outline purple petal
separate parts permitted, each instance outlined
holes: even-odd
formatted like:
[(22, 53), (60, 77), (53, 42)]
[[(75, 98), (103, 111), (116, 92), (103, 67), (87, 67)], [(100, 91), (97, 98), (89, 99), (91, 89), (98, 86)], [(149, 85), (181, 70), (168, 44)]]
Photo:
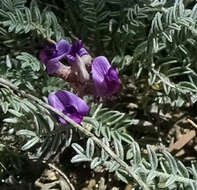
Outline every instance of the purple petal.
[(78, 55), (78, 53), (83, 46), (83, 42), (80, 40), (79, 40), (75, 42), (72, 46), (69, 54), (73, 56), (75, 56), (77, 53)]
[(47, 69), (47, 72), (50, 74), (56, 73), (59, 68), (61, 63), (59, 61), (55, 61), (55, 59), (52, 63), (51, 61), (52, 60), (49, 61), (45, 64)]
[(93, 79), (94, 81), (94, 85), (96, 90), (96, 94), (94, 95), (103, 97), (108, 95), (108, 86), (105, 80), (104, 79), (101, 83), (101, 81), (97, 81)]
[(88, 107), (86, 103), (80, 98), (74, 94), (70, 92), (62, 90), (60, 90), (56, 92), (56, 96), (61, 100), (64, 105), (65, 106), (70, 105), (74, 107), (77, 111), (79, 114), (84, 115), (88, 112)]
[(52, 43), (47, 43), (44, 48), (45, 54), (48, 58), (49, 59), (53, 58), (57, 56), (56, 44)]
[(83, 119), (83, 117), (79, 115), (75, 114), (77, 115), (74, 114), (69, 117), (77, 123), (81, 123), (81, 122)]
[(79, 40), (75, 42), (72, 46), (70, 50), (69, 54), (66, 55), (66, 58), (71, 62), (75, 62), (77, 60), (76, 55), (79, 55), (80, 57), (84, 55), (88, 54), (88, 53), (84, 47), (83, 49), (83, 42), (80, 40)]
[(111, 67), (108, 71), (107, 75), (106, 75), (105, 79), (107, 83), (108, 89), (108, 94), (111, 95), (119, 90), (120, 86), (119, 80), (117, 72), (114, 68)]
[(61, 101), (56, 95), (56, 92), (51, 92), (48, 97), (48, 101), (49, 105), (50, 105), (55, 108), (59, 110), (59, 111), (63, 111), (64, 110), (64, 106)]
[(60, 64), (59, 60), (63, 58), (64, 57), (69, 53), (71, 47), (69, 43), (65, 40), (61, 40), (56, 43), (57, 44), (53, 43), (47, 43), (44, 48), (40, 53), (40, 59), (46, 66), (48, 73), (51, 74), (55, 73), (58, 69), (60, 65)]
[(75, 62), (76, 61), (76, 57), (73, 56), (69, 54), (65, 56), (67, 60), (71, 62)]
[(44, 46), (43, 50), (41, 50), (39, 57), (44, 64), (46, 64), (48, 60), (53, 58), (57, 56), (56, 45), (53, 43), (48, 43)]
[(76, 107), (71, 106), (67, 106), (64, 112), (63, 113), (65, 114), (73, 120), (78, 123), (80, 123), (82, 121), (83, 117), (83, 116), (79, 114), (75, 108)]
[(96, 90), (96, 94), (99, 96), (109, 96), (118, 91), (119, 87), (119, 81), (117, 73), (115, 69), (111, 67), (106, 57), (102, 56), (99, 56), (94, 59), (92, 63), (92, 78), (94, 82), (94, 85)]
[(58, 69), (60, 65), (60, 62), (58, 61), (59, 59), (59, 57), (51, 58), (51, 56), (48, 56), (48, 48), (47, 50), (45, 49), (41, 51), (39, 57), (42, 63), (44, 63), (47, 69), (47, 71), (50, 75), (51, 74), (55, 73)]
[(111, 67), (106, 57), (102, 56), (98, 56), (100, 57), (97, 57), (93, 60), (92, 65), (92, 75), (93, 79), (98, 80), (96, 81), (101, 81), (101, 83), (104, 79), (104, 77), (107, 73), (110, 67)]
[(77, 53), (80, 57), (84, 55), (88, 54), (88, 53), (85, 48), (81, 48)]
[(94, 85), (96, 89), (96, 94), (99, 96), (105, 96), (106, 93), (107, 95), (107, 84), (105, 80), (105, 75), (107, 74), (108, 70), (110, 67), (110, 65), (108, 61), (105, 57), (101, 56), (100, 56), (98, 57), (97, 57), (93, 60), (92, 65), (92, 78), (94, 82)]
[(58, 56), (60, 56), (64, 54), (68, 54), (70, 50), (71, 46), (68, 41), (61, 39), (63, 40), (59, 40), (56, 45), (56, 48)]
[(45, 50), (42, 50), (39, 55), (39, 58), (41, 61), (42, 62), (45, 64), (46, 64), (49, 58), (48, 57), (46, 54)]
[(49, 61), (45, 64), (47, 68), (48, 73), (51, 74), (56, 73), (56, 72), (58, 69), (60, 65), (59, 59), (60, 60), (67, 55), (70, 50), (70, 44), (65, 40), (61, 40), (59, 41), (58, 41), (56, 45), (56, 49), (57, 53), (56, 56), (48, 60)]
[(116, 69), (115, 70), (112, 66), (108, 71), (107, 76), (106, 74), (106, 78), (109, 82), (112, 81), (118, 81), (119, 80), (118, 75)]
[[(62, 112), (66, 115), (72, 119), (76, 122), (79, 123), (82, 121), (83, 117), (88, 111), (88, 107), (87, 105), (82, 99), (75, 95), (70, 92), (62, 90), (58, 90), (60, 91), (54, 92), (49, 94), (48, 101), (50, 105)], [(65, 120), (58, 116), (57, 117), (58, 121), (61, 123), (65, 124), (66, 122)]]

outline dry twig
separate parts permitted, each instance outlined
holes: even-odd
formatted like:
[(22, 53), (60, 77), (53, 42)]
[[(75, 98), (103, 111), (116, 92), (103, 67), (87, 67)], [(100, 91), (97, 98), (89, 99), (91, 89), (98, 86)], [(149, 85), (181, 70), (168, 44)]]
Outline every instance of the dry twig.
[(49, 163), (48, 166), (58, 172), (64, 179), (69, 186), (71, 190), (75, 190), (74, 186), (72, 184), (68, 178), (62, 171), (52, 164)]

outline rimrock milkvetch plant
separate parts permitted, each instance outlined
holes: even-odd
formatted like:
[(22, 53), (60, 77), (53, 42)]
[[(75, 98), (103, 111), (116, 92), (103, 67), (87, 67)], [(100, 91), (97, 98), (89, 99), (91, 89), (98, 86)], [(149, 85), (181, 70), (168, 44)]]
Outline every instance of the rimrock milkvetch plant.
[[(147, 190), (197, 190), (196, 130), (186, 121), (188, 117), (196, 123), (197, 81), (197, 5), (195, 0), (143, 0), (137, 1), (123, 0), (61, 0), (57, 1), (15, 0), (0, 0), (0, 133), (0, 189), (7, 185), (20, 185), (25, 183), (27, 169), (25, 160), (34, 164), (40, 162), (51, 163), (72, 168), (72, 173), (76, 173), (74, 163), (86, 162), (96, 177), (98, 170), (105, 179), (106, 188), (110, 189), (118, 183), (120, 189), (125, 189), (125, 184), (130, 184), (132, 189)], [(169, 147), (176, 144), (191, 133), (189, 142), (173, 151)], [(31, 167), (30, 175), (38, 174), (39, 167)], [(80, 184), (78, 178), (73, 184), (78, 190)], [(110, 176), (115, 176), (109, 184)], [(34, 188), (34, 180), (30, 186)], [(117, 178), (123, 182), (117, 183)]]

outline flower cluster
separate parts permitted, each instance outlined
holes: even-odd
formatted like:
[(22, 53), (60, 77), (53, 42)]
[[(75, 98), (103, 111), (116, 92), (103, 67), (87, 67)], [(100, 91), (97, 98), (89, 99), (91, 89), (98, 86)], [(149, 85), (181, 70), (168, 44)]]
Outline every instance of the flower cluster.
[[(48, 73), (55, 75), (62, 78), (66, 81), (70, 82), (73, 88), (77, 91), (79, 96), (83, 97), (84, 95), (91, 94), (95, 96), (108, 97), (115, 93), (119, 90), (120, 85), (118, 75), (116, 69), (112, 67), (106, 57), (102, 56), (99, 56), (93, 59), (92, 58), (84, 47), (81, 40), (76, 41), (72, 46), (68, 41), (62, 39), (56, 43), (47, 43), (40, 53), (40, 58), (41, 62), (45, 65)], [(83, 117), (88, 111), (88, 107), (86, 103), (80, 98), (74, 94), (70, 92), (62, 90), (58, 90), (57, 92), (53, 92), (49, 94), (48, 101), (50, 105), (62, 112), (79, 124), (81, 122)], [(67, 123), (65, 120), (57, 116), (56, 116), (58, 121), (63, 124)]]

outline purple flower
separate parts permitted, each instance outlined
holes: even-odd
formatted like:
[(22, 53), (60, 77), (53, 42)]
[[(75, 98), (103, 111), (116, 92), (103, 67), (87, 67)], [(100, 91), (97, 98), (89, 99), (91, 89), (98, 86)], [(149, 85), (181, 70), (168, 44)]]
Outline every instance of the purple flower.
[(81, 57), (82, 56), (88, 54), (88, 53), (84, 47), (83, 49), (83, 42), (80, 40), (79, 40), (75, 42), (71, 47), (70, 51), (68, 55), (66, 55), (66, 58), (71, 62), (76, 62), (77, 58), (77, 55)]
[(102, 56), (99, 56), (94, 59), (92, 63), (92, 77), (96, 91), (96, 95), (103, 97), (106, 96), (110, 96), (119, 90), (120, 85), (118, 75), (115, 69), (111, 67), (111, 66), (106, 57)]
[[(83, 117), (84, 116), (85, 116), (88, 111), (88, 107), (86, 103), (80, 98), (72, 93), (64, 90), (58, 90), (58, 91), (50, 93), (48, 97), (48, 104), (57, 109), (69, 117), (76, 122), (79, 123), (82, 121)], [(64, 119), (59, 116), (56, 116), (57, 119), (59, 123), (65, 124), (66, 122)]]
[(41, 60), (45, 65), (49, 74), (51, 74), (55, 73), (58, 69), (60, 65), (60, 60), (68, 54), (70, 50), (71, 46), (66, 40), (61, 40), (56, 43), (57, 44), (53, 43), (48, 43), (40, 53), (40, 58)]

